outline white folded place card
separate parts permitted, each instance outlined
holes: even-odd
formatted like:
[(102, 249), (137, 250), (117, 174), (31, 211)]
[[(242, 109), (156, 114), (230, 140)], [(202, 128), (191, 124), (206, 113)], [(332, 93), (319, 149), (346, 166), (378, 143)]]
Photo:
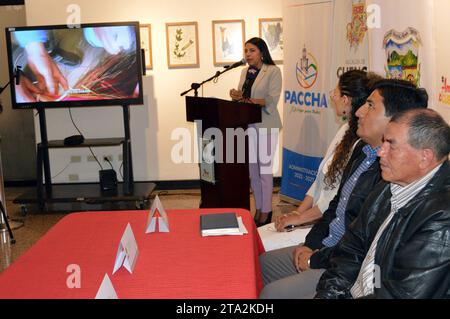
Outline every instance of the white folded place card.
[(117, 294), (109, 277), (108, 274), (105, 274), (104, 278), (98, 291), (96, 295), (95, 299), (118, 299), (118, 298)]
[(132, 273), (136, 263), (137, 258), (139, 253), (136, 241), (130, 224), (128, 223), (123, 235), (119, 244), (114, 267), (113, 274), (123, 265), (130, 273)]
[[(152, 204), (149, 214), (146, 229), (146, 233), (161, 232), (169, 232), (169, 223), (167, 214), (158, 196), (156, 196)], [(157, 212), (158, 212), (160, 216), (156, 216)]]

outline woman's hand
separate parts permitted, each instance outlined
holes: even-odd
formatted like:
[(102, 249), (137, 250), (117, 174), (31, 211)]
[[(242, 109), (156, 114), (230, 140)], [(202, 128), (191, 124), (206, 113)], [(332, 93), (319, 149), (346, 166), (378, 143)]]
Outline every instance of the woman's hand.
[(301, 220), (300, 215), (301, 214), (293, 210), (293, 212), (279, 216), (275, 219), (275, 227), (278, 232), (286, 232), (285, 227), (289, 225), (298, 225), (300, 220)]
[(231, 89), (230, 92), (230, 97), (234, 100), (235, 100), (239, 101), (243, 99), (243, 92), (239, 90)]

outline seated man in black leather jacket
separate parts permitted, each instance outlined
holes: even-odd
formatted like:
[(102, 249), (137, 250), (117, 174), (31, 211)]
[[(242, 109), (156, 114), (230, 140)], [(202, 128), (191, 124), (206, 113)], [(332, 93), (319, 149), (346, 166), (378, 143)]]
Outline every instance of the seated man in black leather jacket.
[(317, 298), (450, 298), (450, 167), (448, 159), (450, 148), (450, 127), (438, 113), (432, 110), (412, 110), (393, 117), (386, 130), (383, 144), (379, 152), (383, 180), (369, 196), (359, 215), (334, 250), (330, 259), (330, 266), (321, 278), (317, 288)]
[(384, 131), (392, 116), (401, 111), (416, 108), (427, 108), (428, 96), (425, 90), (417, 88), (409, 82), (396, 80), (381, 80), (374, 85), (374, 90), (362, 107), (357, 111), (358, 123), (357, 135), (363, 140), (356, 147), (343, 174), (338, 192), (319, 222), (315, 224), (308, 235), (303, 245), (276, 250), (261, 255), (260, 260), (262, 273), (265, 286), (261, 293), (259, 298), (298, 298), (302, 299), (313, 298), (316, 292), (316, 287), (321, 275), (329, 266), (329, 257), (334, 248), (350, 225), (358, 215), (362, 206), (368, 195), (381, 179), (381, 173), (376, 153), (381, 145)]

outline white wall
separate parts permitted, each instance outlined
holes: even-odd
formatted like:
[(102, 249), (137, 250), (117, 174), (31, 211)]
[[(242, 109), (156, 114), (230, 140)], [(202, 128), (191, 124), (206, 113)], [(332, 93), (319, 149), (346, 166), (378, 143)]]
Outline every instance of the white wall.
[[(184, 98), (180, 97), (180, 93), (189, 88), (192, 82), (199, 82), (213, 75), (219, 68), (213, 66), (211, 20), (245, 19), (245, 38), (258, 36), (258, 19), (282, 17), (281, 0), (229, 0), (225, 1), (207, 0), (192, 0), (188, 1), (172, 0), (159, 1), (153, 0), (76, 0), (27, 0), (26, 5), (27, 25), (65, 24), (69, 13), (65, 12), (69, 4), (78, 4), (81, 9), (81, 23), (121, 21), (136, 21), (152, 24), (153, 70), (147, 71), (147, 76), (143, 78), (145, 101), (143, 106), (131, 106), (131, 124), (134, 172), (136, 181), (159, 180), (175, 180), (198, 179), (198, 164), (174, 164), (171, 159), (171, 149), (178, 141), (171, 141), (171, 132), (178, 127), (188, 128), (193, 133), (194, 125), (186, 122)], [(199, 29), (200, 68), (184, 69), (168, 69), (166, 51), (165, 22), (197, 21)], [(72, 109), (72, 113), (77, 124), (87, 138), (123, 136), (122, 112), (120, 107), (89, 108)], [(73, 163), (53, 182), (68, 182), (68, 174), (78, 174), (81, 181), (98, 181), (98, 167), (95, 162), (87, 162), (88, 149), (66, 149), (50, 151), (52, 172), (53, 176), (65, 168), (70, 161), (70, 155), (82, 155), (82, 163)], [(61, 139), (77, 133), (71, 124), (67, 109), (47, 110), (48, 139)], [(237, 69), (224, 74), (217, 84), (209, 83), (204, 86), (204, 96), (227, 98), (229, 89), (237, 85), (241, 69)], [(99, 157), (112, 154), (114, 167), (118, 169), (120, 165), (118, 158), (122, 148), (97, 148), (93, 150)], [(36, 120), (36, 136), (40, 128)], [(279, 109), (282, 115), (282, 104), (280, 100)], [(281, 168), (276, 175), (280, 176)]]
[(450, 85), (450, 46), (448, 34), (450, 27), (450, 21), (449, 17), (450, 7), (450, 1), (446, 0), (435, 0), (434, 14), (435, 24), (434, 28), (435, 34), (436, 60), (436, 71), (435, 75), (436, 91), (435, 101), (437, 101), (434, 107), (450, 124), (450, 104), (439, 103), (439, 95), (442, 91), (442, 81), (441, 79), (444, 75), (448, 80), (447, 85)]
[[(34, 118), (32, 110), (12, 110), (11, 103), (10, 89), (9, 87), (1, 93), (0, 100), (3, 107), (3, 111), (0, 115), (0, 143), (4, 180), (9, 181), (14, 181), (33, 180), (36, 175), (36, 159), (34, 125)], [(18, 26), (22, 26), (26, 25), (26, 17), (24, 5), (16, 6), (0, 6), (0, 86), (4, 86), (9, 81), (8, 66), (8, 61), (6, 51), (5, 27), (13, 25)]]

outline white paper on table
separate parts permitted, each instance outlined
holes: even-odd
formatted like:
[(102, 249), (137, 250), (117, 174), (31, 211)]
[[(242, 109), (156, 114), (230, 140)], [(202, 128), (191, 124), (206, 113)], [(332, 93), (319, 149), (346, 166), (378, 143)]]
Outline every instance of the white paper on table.
[[(149, 214), (147, 222), (146, 231), (145, 233), (160, 232), (169, 232), (169, 223), (167, 214), (158, 196), (157, 195), (153, 201)], [(156, 212), (157, 210), (161, 216), (162, 217), (156, 217), (154, 216)], [(158, 224), (159, 226), (157, 230), (156, 228), (156, 218), (158, 218)]]
[(296, 228), (290, 232), (277, 232), (274, 223), (271, 223), (258, 228), (258, 232), (259, 234), (266, 252), (268, 251), (299, 245), (300, 243), (304, 243), (306, 237), (310, 230), (311, 230), (312, 226), (302, 227)]
[(138, 250), (137, 244), (130, 224), (128, 223), (120, 242), (116, 256), (115, 265), (114, 264), (113, 274), (123, 265), (131, 274), (134, 269), (138, 255), (139, 251)]
[(210, 230), (207, 232), (202, 231), (202, 236), (204, 237), (217, 236), (241, 236), (247, 234), (248, 234), (248, 232), (242, 220), (242, 217), (238, 216), (237, 218), (239, 231), (233, 232), (235, 231), (231, 232), (228, 230), (220, 230), (214, 231), (216, 230)]
[(237, 218), (238, 220), (239, 230), (241, 234), (248, 234), (248, 232), (244, 224), (241, 216), (238, 216)]
[(98, 291), (96, 295), (95, 299), (118, 299), (118, 298), (117, 294), (109, 277), (108, 274), (105, 274), (104, 278)]

